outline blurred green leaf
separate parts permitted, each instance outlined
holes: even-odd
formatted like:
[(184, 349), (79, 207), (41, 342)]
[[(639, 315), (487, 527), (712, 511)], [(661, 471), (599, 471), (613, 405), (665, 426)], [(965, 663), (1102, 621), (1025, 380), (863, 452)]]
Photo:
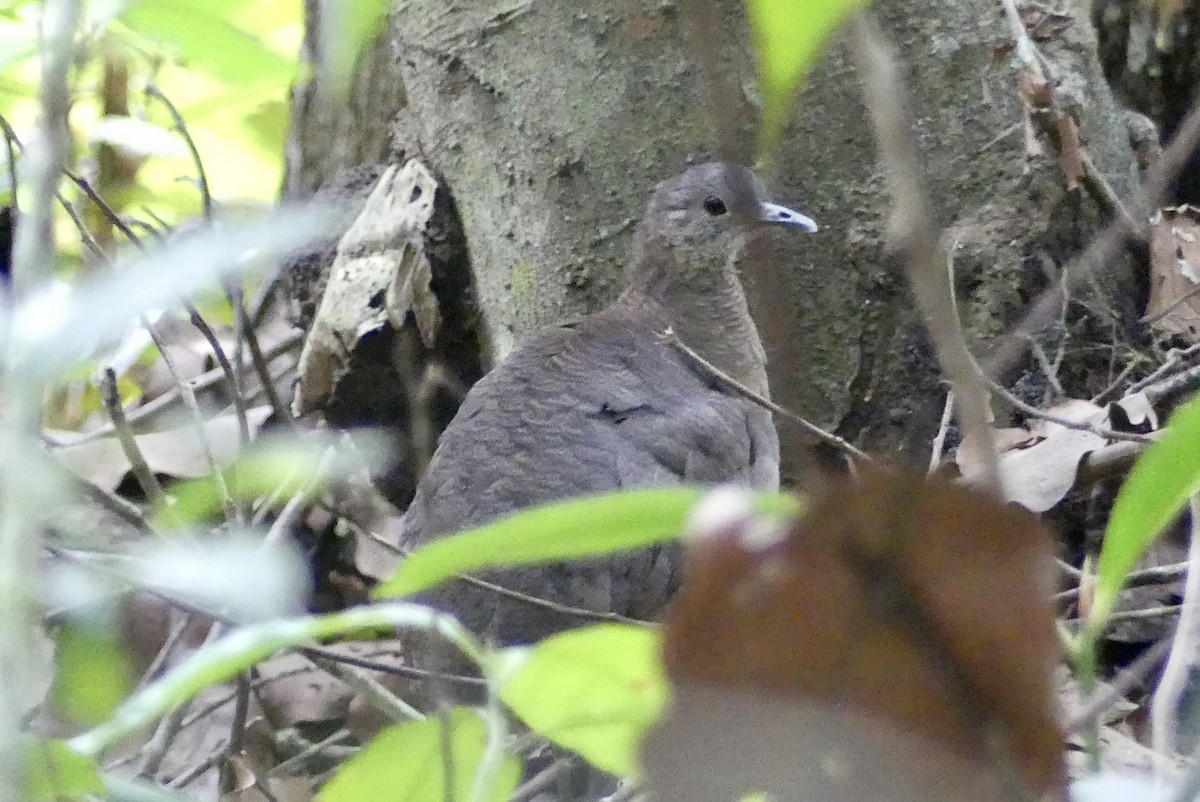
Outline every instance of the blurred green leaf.
[(61, 626), (56, 638), (55, 675), (52, 693), (56, 709), (75, 722), (91, 725), (106, 719), (133, 687), (133, 674), (127, 655), (115, 636), (116, 632), (102, 621), (69, 621)]
[(208, 70), (232, 86), (262, 82), (282, 83), (291, 79), (295, 71), (295, 62), (281, 56), (257, 36), (233, 24), (213, 3), (195, 2), (191, 0), (140, 0), (131, 4), (121, 16), (121, 21), (132, 30), (172, 46), (186, 63), (193, 67)]
[(317, 30), (322, 40), (318, 51), (322, 56), (323, 62), (319, 68), (330, 82), (331, 90), (339, 93), (347, 91), (353, 81), (355, 68), (359, 55), (375, 36), (392, 0), (318, 0), (320, 19)]
[(500, 688), (501, 698), (531, 729), (563, 747), (576, 751), (597, 767), (620, 776), (638, 775), (637, 750), (644, 732), (658, 717), (667, 699), (667, 685), (659, 657), (661, 637), (659, 632), (637, 627), (606, 624), (571, 631), (553, 636), (528, 649), (517, 670)]
[(760, 86), (764, 101), (763, 140), (766, 151), (774, 150), (791, 107), (793, 94), (813, 65), (825, 41), (852, 9), (869, 4), (867, 0), (747, 0), (747, 10), (752, 38), (758, 58)]
[(321, 790), (318, 797), (323, 802), (357, 802), (381, 798), (381, 789), (386, 789), (386, 798), (408, 802), (443, 802), (447, 799), (460, 800), (476, 799), (504, 802), (515, 788), (520, 776), (520, 762), (513, 756), (506, 756), (493, 786), (486, 795), (477, 798), (470, 794), (484, 753), (487, 736), (486, 726), (474, 710), (459, 707), (450, 711), (448, 717), (450, 732), (449, 742), (453, 775), (450, 789), (445, 788), (445, 768), (449, 760), (443, 752), (443, 722), (437, 718), (399, 724), (382, 731), (357, 755), (347, 761)]
[(103, 789), (96, 766), (92, 760), (70, 749), (67, 745), (60, 741), (36, 740), (29, 738), (24, 743), (25, 764), (27, 785), (25, 799), (31, 802), (57, 802), (80, 799), (88, 795), (103, 795)]
[(123, 702), (106, 722), (70, 740), (68, 745), (79, 754), (95, 756), (210, 686), (229, 680), (279, 650), (337, 637), (363, 636), (375, 632), (388, 632), (397, 628), (434, 629), (476, 662), (482, 661), (478, 644), (453, 619), (424, 606), (406, 603), (391, 603), (360, 606), (335, 614), (287, 619), (240, 627), (214, 643), (208, 644), (164, 676)]
[[(486, 567), (510, 567), (581, 558), (645, 547), (670, 540), (682, 534), (692, 509), (705, 490), (693, 486), (631, 490), (570, 500), (523, 511), (485, 526), (434, 541), (411, 554), (390, 577), (374, 589), (375, 598), (410, 596), (453, 576)], [(763, 513), (787, 515), (798, 513), (800, 502), (788, 494), (763, 494), (756, 496)]]
[(1200, 489), (1200, 397), (1196, 397), (1175, 412), (1158, 440), (1148, 447), (1136, 463), (1120, 490), (1113, 506), (1097, 565), (1096, 591), (1089, 617), (1089, 629), (1096, 634), (1103, 630), (1129, 573), (1153, 541), (1179, 514), (1190, 496)]
[(245, 224), (233, 224), (185, 238), (145, 255), (134, 255), (112, 272), (82, 279), (65, 298), (51, 286), (25, 300), (17, 310), (14, 325), (0, 330), (0, 338), (8, 334), (12, 369), (31, 381), (40, 376), (52, 376), (69, 365), (87, 359), (102, 342), (124, 330), (137, 312), (175, 304), (179, 296), (187, 296), (225, 277), (265, 270), (271, 260), (325, 237), (338, 219), (333, 210), (312, 206), (278, 210), (265, 219)]

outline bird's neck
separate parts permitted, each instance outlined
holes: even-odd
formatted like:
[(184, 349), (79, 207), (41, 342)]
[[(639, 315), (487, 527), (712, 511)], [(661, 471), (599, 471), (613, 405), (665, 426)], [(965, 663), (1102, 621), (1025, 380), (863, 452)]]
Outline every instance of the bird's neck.
[(643, 242), (636, 250), (630, 273), (630, 285), (618, 303), (671, 327), (682, 342), (711, 364), (758, 394), (768, 398), (766, 357), (758, 331), (750, 314), (745, 293), (731, 254), (704, 254), (708, 259), (688, 258), (673, 247), (649, 247)]

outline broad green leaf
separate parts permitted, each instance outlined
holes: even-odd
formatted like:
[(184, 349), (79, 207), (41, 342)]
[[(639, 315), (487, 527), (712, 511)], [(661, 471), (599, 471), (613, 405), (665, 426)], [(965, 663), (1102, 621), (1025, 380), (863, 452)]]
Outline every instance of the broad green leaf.
[(790, 108), (793, 94), (812, 66), (826, 40), (853, 8), (867, 4), (867, 0), (747, 0), (747, 12), (753, 41), (758, 59), (760, 87), (765, 104), (763, 126), (764, 145), (768, 150), (773, 149), (777, 142)]
[(187, 64), (209, 71), (231, 85), (253, 84), (262, 81), (282, 84), (291, 79), (295, 70), (295, 63), (277, 53), (257, 36), (235, 25), (208, 4), (186, 0), (141, 0), (131, 4), (121, 16), (121, 21), (132, 30), (174, 47)]
[(86, 796), (103, 794), (103, 788), (94, 762), (89, 758), (74, 751), (61, 741), (35, 740), (31, 738), (24, 741), (26, 793), (25, 799), (31, 802), (60, 802), (64, 800), (82, 799)]
[[(486, 567), (511, 567), (582, 558), (645, 547), (676, 538), (683, 532), (692, 508), (705, 491), (691, 486), (624, 491), (561, 502), (524, 511), (485, 526), (438, 540), (409, 555), (392, 576), (375, 588), (375, 598), (403, 596), (421, 592), (454, 575)], [(757, 497), (763, 513), (789, 515), (799, 510), (797, 499), (787, 494), (764, 494)]]
[(77, 723), (94, 724), (107, 718), (133, 686), (133, 673), (127, 655), (111, 629), (99, 621), (70, 621), (61, 627), (56, 637), (55, 676), (52, 693), (56, 709)]
[[(486, 725), (475, 711), (467, 708), (454, 708), (448, 716), (450, 755), (443, 754), (443, 721), (433, 717), (419, 722), (408, 722), (393, 726), (379, 733), (363, 751), (345, 763), (320, 791), (317, 798), (323, 802), (360, 802), (377, 799), (402, 800), (406, 802), (443, 802), (447, 799), (480, 802), (504, 802), (515, 788), (520, 776), (520, 762), (513, 756), (505, 756), (490, 788), (478, 797), (472, 795), (472, 789), (484, 755), (488, 736)], [(449, 790), (445, 785), (446, 766), (451, 764), (453, 773)]]
[(1111, 613), (1128, 574), (1153, 541), (1180, 512), (1190, 496), (1200, 489), (1200, 396), (1177, 409), (1159, 439), (1151, 445), (1138, 460), (1120, 490), (1112, 510), (1097, 565), (1097, 580), (1095, 597), (1089, 616), (1089, 628), (1094, 632), (1100, 632)]
[(638, 775), (637, 750), (644, 732), (658, 717), (667, 700), (667, 685), (659, 657), (661, 633), (638, 627), (606, 624), (569, 631), (549, 638), (532, 647), (516, 671), (500, 688), (501, 699), (533, 730), (552, 741), (578, 753), (603, 770), (623, 776)]
[(471, 660), (481, 664), (484, 659), (480, 648), (473, 638), (452, 618), (420, 605), (405, 603), (390, 603), (360, 606), (334, 614), (287, 619), (241, 627), (213, 643), (207, 645), (158, 680), (126, 700), (105, 723), (70, 740), (69, 747), (82, 755), (96, 756), (208, 687), (229, 680), (282, 649), (308, 645), (312, 642), (389, 631), (399, 628), (435, 631), (451, 642)]

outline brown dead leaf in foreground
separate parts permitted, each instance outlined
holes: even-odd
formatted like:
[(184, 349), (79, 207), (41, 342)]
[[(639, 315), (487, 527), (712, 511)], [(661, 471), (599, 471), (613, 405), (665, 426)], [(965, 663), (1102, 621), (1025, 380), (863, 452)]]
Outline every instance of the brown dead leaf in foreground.
[(1058, 652), (1047, 596), (1050, 560), (1045, 535), (1031, 516), (950, 484), (874, 473), (858, 484), (836, 483), (791, 532), (764, 533), (762, 522), (749, 518), (711, 528), (689, 546), (686, 581), (665, 623), (665, 660), (674, 691), (669, 717), (647, 738), (644, 759), (647, 780), (662, 799), (727, 802), (748, 791), (762, 791), (778, 800), (1023, 800), (1063, 798), (1062, 740), (1051, 709), (1052, 671)]

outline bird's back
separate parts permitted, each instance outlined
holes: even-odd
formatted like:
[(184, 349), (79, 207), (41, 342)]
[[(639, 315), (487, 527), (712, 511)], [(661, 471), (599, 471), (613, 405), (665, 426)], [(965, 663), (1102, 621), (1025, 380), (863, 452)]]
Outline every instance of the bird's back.
[[(528, 507), (577, 496), (620, 489), (690, 483), (708, 485), (734, 481), (760, 490), (778, 486), (778, 440), (768, 412), (714, 384), (657, 335), (671, 322), (663, 309), (647, 303), (620, 303), (573, 325), (544, 329), (523, 340), (504, 363), (476, 383), (442, 437), (404, 521), (404, 545), (410, 548)], [(636, 554), (529, 569), (493, 572), (485, 578), (520, 592), (570, 606), (634, 616), (655, 615), (673, 586), (674, 561), (668, 551), (649, 550)], [(490, 632), (500, 643), (529, 642), (580, 621), (457, 583), (439, 592), (432, 601), (457, 613), (471, 629)]]

